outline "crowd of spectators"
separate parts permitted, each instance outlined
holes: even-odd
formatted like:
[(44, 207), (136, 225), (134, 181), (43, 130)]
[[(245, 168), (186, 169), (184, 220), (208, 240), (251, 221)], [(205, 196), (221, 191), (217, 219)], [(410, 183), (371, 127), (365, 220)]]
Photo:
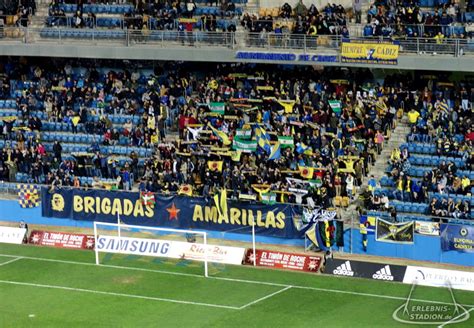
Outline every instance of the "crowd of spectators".
[(347, 18), (345, 8), (340, 4), (328, 4), (323, 8), (318, 10), (314, 3), (308, 7), (300, 0), (293, 9), (287, 2), (279, 9), (278, 16), (266, 15), (258, 16), (254, 14), (245, 13), (241, 19), (241, 25), (248, 31), (254, 33), (267, 33), (272, 32), (276, 34), (285, 34), (306, 35), (315, 37), (319, 35), (342, 35), (348, 38), (349, 34), (347, 26)]
[[(27, 26), (31, 16), (35, 14), (36, 10), (36, 2), (33, 0), (22, 0), (18, 1), (4, 1), (0, 2), (0, 21), (7, 25), (10, 24), (15, 24), (18, 26)], [(8, 17), (12, 17), (12, 20), (6, 18)]]
[(439, 217), (453, 218), (460, 219), (471, 219), (471, 208), (470, 204), (467, 200), (463, 201), (459, 199), (456, 201), (451, 196), (447, 199), (433, 198), (430, 203), (429, 208), (429, 214)]
[(466, 28), (454, 29), (453, 26), (456, 23), (462, 24), (466, 23), (466, 12), (467, 6), (466, 1), (450, 1), (437, 5), (431, 10), (422, 10), (418, 1), (414, 0), (397, 0), (395, 1), (375, 1), (370, 7), (367, 13), (367, 25), (364, 35), (400, 37), (425, 37), (430, 38), (439, 37), (451, 37), (462, 38), (471, 37), (474, 30), (469, 23)]
[[(392, 190), (383, 190), (377, 195), (372, 194), (372, 200), (367, 207), (371, 209), (381, 209), (388, 208), (381, 199), (389, 198), (405, 202), (429, 204), (428, 214), (441, 217), (470, 218), (471, 208), (469, 197), (472, 192), (472, 183), (470, 174), (474, 169), (474, 126), (471, 104), (473, 99), (471, 85), (466, 80), (460, 83), (444, 82), (428, 82), (427, 86), (415, 93), (413, 102), (406, 112), (411, 131), (407, 138), (408, 143), (420, 143), (424, 145), (435, 145), (431, 155), (414, 155), (409, 152), (409, 146), (404, 145), (399, 149), (394, 149), (390, 157), (389, 175), (393, 181), (394, 185)], [(420, 162), (415, 159), (411, 161), (411, 156), (418, 156), (418, 159), (429, 158), (438, 158), (437, 162), (428, 161), (436, 164), (422, 171), (424, 176), (412, 177), (411, 173), (419, 167)], [(426, 168), (427, 162), (422, 161)]]
[[(153, 30), (184, 30), (189, 31), (195, 29), (199, 29), (205, 31), (216, 31), (218, 19), (229, 18), (228, 23), (222, 24), (221, 29), (225, 30), (232, 29), (231, 24), (235, 31), (235, 25), (231, 19), (236, 15), (236, 5), (232, 2), (222, 1), (219, 5), (219, 10), (200, 15), (196, 15), (196, 10), (197, 6), (195, 2), (190, 0), (176, 2), (170, 1), (154, 1), (149, 2), (141, 1), (137, 1), (129, 11), (120, 16), (120, 19), (113, 22), (123, 28), (142, 31)], [(54, 26), (69, 25), (75, 28), (96, 28), (98, 16), (92, 12), (84, 13), (84, 4), (82, 0), (77, 1), (76, 11), (72, 17), (72, 21), (68, 22), (68, 17), (63, 8), (62, 3), (57, 0), (52, 0), (49, 6), (49, 16), (47, 20), (47, 26)]]
[[(95, 63), (82, 62), (72, 66), (68, 63), (41, 64), (29, 62), (19, 62), (3, 64), (5, 95), (15, 91), (18, 116), (12, 120), (3, 120), (1, 131), (4, 142), (0, 164), (1, 179), (14, 181), (16, 172), (28, 174), (32, 181), (76, 186), (81, 184), (79, 176), (93, 176), (96, 187), (100, 178), (117, 179), (117, 188), (128, 188), (138, 181), (141, 189), (156, 192), (177, 192), (182, 185), (190, 185), (194, 194), (208, 196), (223, 187), (230, 189), (232, 198), (242, 194), (257, 194), (263, 191), (280, 193), (278, 200), (330, 205), (334, 196), (353, 196), (381, 148), (376, 145), (376, 135), (385, 132), (392, 126), (395, 115), (392, 100), (398, 96), (410, 102), (407, 86), (390, 77), (380, 86), (370, 84), (362, 90), (363, 82), (373, 81), (370, 72), (362, 70), (353, 71), (335, 69), (316, 71), (312, 68), (295, 68), (291, 70), (277, 70), (273, 67), (219, 64), (212, 69), (207, 66), (202, 70), (183, 64), (169, 64), (147, 76), (132, 67), (122, 70), (100, 70)], [(85, 167), (63, 152), (64, 144), (54, 143), (52, 151), (46, 151), (48, 142), (43, 141), (43, 126), (48, 122), (62, 122), (68, 125), (70, 132), (85, 131), (100, 138), (89, 147), (91, 166)], [(133, 153), (123, 166), (102, 150), (125, 138), (125, 145), (148, 147), (154, 155), (140, 158)], [(249, 152), (231, 149), (241, 137), (246, 142), (258, 139), (258, 147)], [(110, 118), (124, 113), (140, 119), (137, 124), (130, 120), (122, 126), (112, 125)], [(291, 146), (280, 148), (278, 155), (272, 154), (280, 137), (291, 141)], [(209, 105), (215, 102), (225, 104), (223, 112), (214, 113)], [(23, 80), (23, 90), (7, 90), (18, 80)], [(212, 169), (210, 162), (220, 162), (220, 169)], [(301, 168), (309, 168), (311, 173), (302, 176)], [(178, 136), (167, 138), (175, 128)], [(44, 120), (37, 119), (42, 111)], [(261, 144), (263, 135), (266, 143)]]

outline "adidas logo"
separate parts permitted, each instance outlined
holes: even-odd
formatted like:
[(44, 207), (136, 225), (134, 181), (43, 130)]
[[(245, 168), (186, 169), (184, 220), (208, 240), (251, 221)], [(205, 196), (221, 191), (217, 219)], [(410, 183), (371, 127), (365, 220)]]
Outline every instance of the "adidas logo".
[(333, 270), (333, 274), (337, 275), (350, 276), (354, 276), (354, 272), (352, 270), (351, 266), (350, 261), (346, 261), (346, 262), (335, 268), (337, 269)]
[(394, 279), (394, 278), (391, 273), (390, 267), (391, 266), (387, 265), (374, 273), (372, 277), (373, 279), (384, 280), (388, 280), (393, 281)]

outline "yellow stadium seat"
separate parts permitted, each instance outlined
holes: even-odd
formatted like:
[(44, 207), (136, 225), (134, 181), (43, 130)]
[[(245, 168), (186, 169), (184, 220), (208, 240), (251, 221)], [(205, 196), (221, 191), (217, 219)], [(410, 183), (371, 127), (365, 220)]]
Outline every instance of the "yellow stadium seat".
[(340, 196), (336, 196), (334, 199), (334, 206), (341, 206), (342, 204), (342, 197)]

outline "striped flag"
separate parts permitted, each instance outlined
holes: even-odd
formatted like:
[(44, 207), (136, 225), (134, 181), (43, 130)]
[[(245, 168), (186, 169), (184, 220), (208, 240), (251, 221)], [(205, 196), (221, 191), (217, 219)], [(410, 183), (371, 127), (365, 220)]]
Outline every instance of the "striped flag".
[(280, 143), (282, 149), (289, 148), (294, 148), (294, 140), (292, 136), (278, 136), (278, 140)]
[(235, 137), (233, 141), (232, 147), (234, 150), (248, 153), (255, 152), (257, 149), (257, 141), (253, 140), (243, 140), (239, 138)]
[(209, 105), (209, 107), (211, 111), (212, 112), (220, 115), (224, 115), (225, 111), (225, 103), (221, 102), (211, 102)]

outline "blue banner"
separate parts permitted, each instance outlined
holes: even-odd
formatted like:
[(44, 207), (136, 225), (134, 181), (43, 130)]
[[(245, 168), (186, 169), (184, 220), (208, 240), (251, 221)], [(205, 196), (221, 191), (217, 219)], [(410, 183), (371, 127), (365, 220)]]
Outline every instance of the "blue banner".
[(446, 251), (454, 250), (462, 252), (474, 252), (474, 227), (466, 225), (441, 224), (441, 231), (440, 235), (441, 243), (441, 250)]
[(42, 215), (46, 217), (67, 218), (77, 220), (110, 222), (115, 223), (119, 214), (121, 221), (126, 224), (189, 229), (202, 229), (242, 233), (251, 233), (251, 226), (255, 225), (256, 234), (286, 238), (300, 238), (304, 235), (294, 227), (292, 217), (299, 214), (300, 207), (282, 204), (267, 205), (233, 201), (228, 202), (228, 214), (220, 216), (213, 200), (201, 197), (171, 196), (155, 195), (155, 206), (144, 206), (138, 192), (117, 192), (101, 190), (57, 189), (53, 192), (43, 187), (42, 194)]

